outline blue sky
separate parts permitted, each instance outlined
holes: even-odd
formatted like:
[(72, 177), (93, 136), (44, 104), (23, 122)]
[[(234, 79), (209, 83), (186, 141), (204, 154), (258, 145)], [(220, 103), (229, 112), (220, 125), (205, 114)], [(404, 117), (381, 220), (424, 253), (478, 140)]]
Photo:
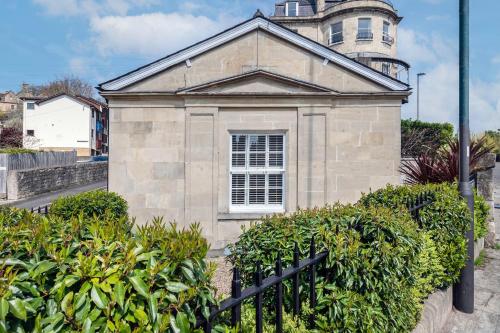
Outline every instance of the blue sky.
[[(275, 0), (22, 0), (3, 2), (0, 24), (2, 50), (0, 57), (3, 69), (0, 78), (0, 90), (18, 90), (22, 82), (38, 84), (69, 74), (74, 74), (96, 84), (182, 48), (250, 17), (260, 7), (266, 15), (272, 12)], [(421, 86), (421, 112), (423, 120), (457, 122), (458, 94), (458, 0), (392, 0), (403, 19), (399, 31), (399, 56), (412, 65), (411, 83), (415, 85), (415, 75), (419, 72), (427, 72)], [(471, 126), (474, 132), (500, 128), (500, 22), (498, 18), (500, 4), (499, 0), (471, 0)], [(403, 108), (403, 117), (416, 117), (415, 93)]]

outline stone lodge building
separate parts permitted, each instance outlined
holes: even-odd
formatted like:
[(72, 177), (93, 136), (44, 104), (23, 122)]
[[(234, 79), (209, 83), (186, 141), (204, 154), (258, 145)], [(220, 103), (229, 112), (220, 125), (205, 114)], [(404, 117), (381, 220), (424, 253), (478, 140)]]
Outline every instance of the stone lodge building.
[(108, 100), (110, 109), (109, 189), (123, 195), (130, 204), (130, 213), (141, 225), (157, 215), (185, 226), (199, 221), (213, 249), (221, 248), (238, 237), (242, 225), (269, 213), (294, 211), (301, 207), (319, 206), (337, 201), (350, 202), (357, 200), (362, 193), (392, 183), (399, 183), (400, 145), (400, 107), (411, 92), (405, 83), (336, 51), (324, 44), (267, 19), (257, 12), (254, 18), (178, 52), (100, 85), (101, 94)]

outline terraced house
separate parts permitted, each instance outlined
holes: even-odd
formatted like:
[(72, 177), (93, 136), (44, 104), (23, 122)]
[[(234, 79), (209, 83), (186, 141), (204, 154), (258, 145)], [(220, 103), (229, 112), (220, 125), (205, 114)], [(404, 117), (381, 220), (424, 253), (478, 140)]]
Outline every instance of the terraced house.
[(389, 2), (376, 0), (302, 1), (277, 3), (274, 17), (266, 18), (258, 11), (251, 19), (187, 48), (100, 85), (101, 94), (108, 100), (110, 109), (110, 189), (124, 196), (130, 204), (130, 214), (137, 217), (137, 223), (145, 223), (156, 215), (182, 224), (200, 222), (213, 248), (221, 248), (238, 236), (241, 226), (270, 213), (294, 211), (301, 207), (312, 207), (340, 201), (345, 202), (357, 200), (361, 193), (400, 181), (398, 170), (400, 159), (400, 110), (410, 93), (408, 85), (401, 80), (399, 67), (406, 64), (396, 58), (396, 28), (401, 18)]

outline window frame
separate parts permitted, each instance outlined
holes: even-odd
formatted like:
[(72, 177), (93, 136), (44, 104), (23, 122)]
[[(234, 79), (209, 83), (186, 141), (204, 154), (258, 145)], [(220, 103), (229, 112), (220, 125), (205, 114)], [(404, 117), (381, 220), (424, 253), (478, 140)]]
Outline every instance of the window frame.
[(26, 134), (26, 136), (33, 137), (35, 136), (35, 130), (29, 129), (27, 129)]
[[(330, 25), (330, 33), (329, 44), (332, 45), (343, 43), (344, 39), (343, 32), (343, 21), (338, 21), (340, 22), (336, 22)], [(333, 42), (333, 37), (334, 35), (333, 30), (333, 26), (338, 25), (339, 25), (339, 23), (341, 28), (339, 32), (336, 32), (335, 35), (339, 35), (341, 36), (340, 40)]]
[[(392, 45), (394, 41), (394, 38), (391, 36), (390, 31), (391, 24), (389, 21), (385, 20), (383, 21), (382, 36), (382, 42), (386, 43), (387, 44)], [(387, 30), (386, 32), (386, 28), (387, 26)]]
[[(390, 63), (386, 62), (383, 62), (381, 66), (381, 69), (382, 73), (387, 74), (385, 75), (390, 75), (391, 70), (391, 66)], [(384, 70), (384, 66), (388, 67), (387, 68), (387, 72), (385, 71)]]
[[(363, 18), (358, 18), (357, 33), (357, 40), (373, 40), (373, 25), (372, 18), (368, 17), (361, 17)], [(369, 28), (361, 28), (359, 24), (363, 21), (365, 21), (369, 22)], [(362, 36), (362, 33), (366, 33), (365, 37)]]
[[(285, 5), (285, 16), (290, 17), (298, 17), (299, 15), (299, 1), (287, 1)], [(295, 14), (297, 15), (291, 16), (289, 14), (289, 8), (290, 4), (295, 4)]]
[(27, 102), (26, 105), (27, 103), (26, 109), (29, 110), (34, 110), (35, 108), (35, 103), (33, 102)]
[[(286, 165), (287, 161), (286, 154), (286, 150), (287, 140), (286, 133), (280, 132), (264, 132), (237, 131), (229, 133), (229, 183), (228, 189), (229, 213), (281, 213), (285, 212), (286, 200)], [(266, 136), (265, 161), (265, 167), (252, 167), (249, 165), (250, 157), (250, 136)], [(265, 204), (249, 204), (250, 190), (250, 175), (260, 175), (265, 174)], [(283, 162), (281, 167), (269, 167), (269, 136), (281, 136), (283, 139), (283, 149), (281, 153)], [(246, 136), (245, 143), (245, 167), (233, 167), (232, 163), (233, 159), (233, 151), (232, 142), (233, 136)], [(233, 204), (232, 200), (233, 188), (233, 183), (232, 179), (234, 174), (245, 174), (245, 184), (244, 188), (245, 204)], [(281, 193), (281, 204), (269, 204), (269, 175), (281, 175), (282, 179)]]

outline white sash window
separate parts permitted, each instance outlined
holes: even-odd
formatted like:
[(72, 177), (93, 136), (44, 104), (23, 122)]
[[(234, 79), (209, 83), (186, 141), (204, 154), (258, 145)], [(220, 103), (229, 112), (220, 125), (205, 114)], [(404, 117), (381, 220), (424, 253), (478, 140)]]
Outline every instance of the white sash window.
[(284, 205), (285, 145), (285, 136), (280, 134), (233, 134), (231, 138), (230, 184), (230, 207), (232, 212), (280, 212), (284, 211)]

